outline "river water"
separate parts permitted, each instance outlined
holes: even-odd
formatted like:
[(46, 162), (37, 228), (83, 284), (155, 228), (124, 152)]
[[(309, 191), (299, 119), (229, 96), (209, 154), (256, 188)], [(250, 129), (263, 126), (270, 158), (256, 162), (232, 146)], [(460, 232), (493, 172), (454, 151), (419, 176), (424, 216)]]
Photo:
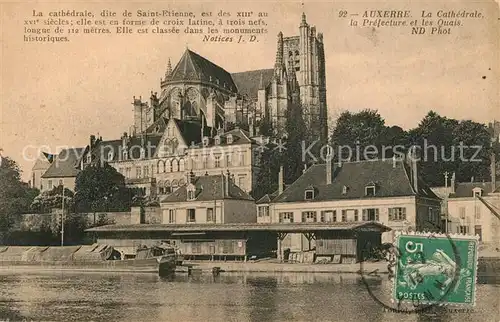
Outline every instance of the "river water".
[(390, 295), (391, 283), (386, 276), (371, 276), (364, 280), (353, 274), (342, 275), (320, 274), (266, 274), (260, 273), (242, 274), (230, 274), (224, 273), (217, 277), (209, 275), (192, 276), (180, 275), (166, 279), (149, 274), (58, 272), (0, 271), (0, 321), (200, 321), (385, 321), (500, 321), (500, 284), (478, 284), (477, 289), (477, 306), (470, 311), (452, 311), (448, 309), (440, 309), (417, 314), (403, 314), (388, 311), (370, 295), (369, 290), (375, 298), (390, 305)]

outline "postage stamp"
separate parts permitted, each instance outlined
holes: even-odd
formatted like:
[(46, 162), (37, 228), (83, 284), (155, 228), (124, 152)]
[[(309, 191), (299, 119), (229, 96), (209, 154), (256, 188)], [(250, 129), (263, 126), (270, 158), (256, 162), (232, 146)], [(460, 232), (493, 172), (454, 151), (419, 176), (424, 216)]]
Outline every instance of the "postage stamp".
[(471, 307), (475, 306), (478, 251), (478, 236), (451, 235), (411, 232), (397, 234), (395, 243), (398, 253), (398, 257), (394, 271), (392, 301), (398, 303), (406, 303), (430, 305), (454, 305)]

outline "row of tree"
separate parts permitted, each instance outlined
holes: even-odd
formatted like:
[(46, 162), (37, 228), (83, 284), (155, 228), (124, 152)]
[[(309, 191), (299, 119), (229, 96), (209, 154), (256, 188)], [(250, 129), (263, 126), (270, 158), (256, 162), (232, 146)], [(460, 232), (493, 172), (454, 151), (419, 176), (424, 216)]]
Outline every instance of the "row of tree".
[[(146, 202), (142, 197), (126, 187), (124, 177), (108, 164), (87, 167), (77, 175), (74, 192), (69, 189), (62, 186), (56, 186), (52, 190), (41, 193), (36, 189), (21, 181), (21, 172), (16, 162), (6, 156), (0, 165), (0, 243), (11, 242), (16, 239), (11, 236), (21, 234), (15, 228), (21, 221), (21, 214), (30, 213), (49, 213), (54, 209), (62, 209), (64, 203), (66, 218), (65, 229), (70, 237), (80, 241), (84, 236), (83, 231), (89, 227), (84, 217), (78, 214), (85, 213), (129, 211), (133, 204), (142, 205)], [(58, 239), (60, 228), (60, 220), (49, 223), (43, 223), (37, 234), (41, 234), (48, 244)], [(104, 218), (97, 218), (96, 222), (91, 224), (106, 224)], [(35, 235), (31, 234), (30, 239)]]
[[(346, 111), (340, 114), (332, 131), (329, 144), (333, 153), (333, 161), (357, 161), (378, 158), (391, 158), (395, 155), (400, 156), (406, 154), (411, 147), (418, 146), (420, 175), (425, 182), (431, 186), (444, 185), (444, 173), (455, 173), (457, 182), (467, 182), (471, 180), (490, 180), (490, 157), (492, 153), (500, 155), (499, 143), (492, 143), (492, 135), (486, 125), (468, 120), (461, 121), (444, 117), (433, 111), (429, 112), (414, 129), (405, 130), (398, 126), (389, 126), (377, 111), (367, 109), (356, 113)], [(294, 106), (288, 112), (286, 127), (288, 135), (285, 143), (286, 150), (280, 149), (272, 142), (263, 148), (257, 187), (252, 193), (257, 200), (267, 193), (273, 193), (277, 188), (279, 167), (283, 165), (285, 173), (284, 178), (285, 184), (290, 184), (300, 176), (305, 165), (324, 161), (325, 149), (321, 151), (321, 144), (317, 144), (306, 156), (302, 144), (308, 147), (313, 143), (303, 120), (300, 106)], [(265, 136), (273, 136), (274, 130), (270, 120), (265, 118), (260, 122), (260, 132)]]

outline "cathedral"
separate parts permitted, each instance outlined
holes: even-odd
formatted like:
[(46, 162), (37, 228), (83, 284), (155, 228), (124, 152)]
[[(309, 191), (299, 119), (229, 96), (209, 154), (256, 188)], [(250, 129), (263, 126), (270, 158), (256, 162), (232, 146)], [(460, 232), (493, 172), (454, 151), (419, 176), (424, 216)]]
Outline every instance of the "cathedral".
[(160, 94), (152, 92), (148, 103), (140, 98), (134, 97), (134, 123), (130, 131), (133, 136), (153, 132), (161, 128), (155, 125), (165, 119), (173, 119), (201, 123), (202, 127), (213, 129), (228, 129), (238, 126), (247, 130), (252, 134), (258, 134), (258, 124), (265, 116), (271, 122), (275, 137), (286, 136), (286, 119), (288, 110), (293, 103), (300, 105), (305, 123), (312, 136), (325, 142), (327, 138), (327, 115), (326, 92), (325, 61), (323, 38), (322, 34), (316, 32), (316, 28), (307, 23), (304, 13), (299, 26), (299, 35), (286, 37), (280, 32), (277, 41), (277, 50), (274, 68), (236, 73), (231, 73), (196, 53), (187, 49), (173, 69), (169, 59), (166, 71), (160, 82)]

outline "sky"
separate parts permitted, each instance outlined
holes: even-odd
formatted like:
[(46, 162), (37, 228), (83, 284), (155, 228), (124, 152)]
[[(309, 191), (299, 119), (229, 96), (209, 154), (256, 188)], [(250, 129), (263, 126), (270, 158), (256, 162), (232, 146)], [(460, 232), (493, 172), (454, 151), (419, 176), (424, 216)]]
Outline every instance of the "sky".
[[(302, 12), (306, 14), (308, 23), (324, 34), (326, 65), (327, 103), (330, 115), (333, 119), (345, 110), (355, 112), (367, 108), (378, 110), (388, 125), (398, 125), (406, 129), (414, 128), (431, 108), (444, 116), (487, 123), (495, 119), (500, 120), (499, 81), (500, 53), (499, 49), (500, 27), (498, 0), (429, 2), (425, 1), (374, 1), (272, 2), (268, 1), (234, 2), (171, 2), (165, 1), (135, 2), (43, 2), (4, 2), (0, 0), (1, 50), (0, 146), (3, 155), (13, 158), (20, 165), (25, 180), (29, 180), (31, 168), (40, 151), (56, 153), (61, 147), (87, 146), (90, 134), (98, 134), (106, 140), (119, 138), (133, 123), (132, 96), (149, 97), (151, 91), (159, 92), (160, 78), (164, 76), (169, 57), (174, 67), (187, 47), (229, 71), (236, 72), (274, 67), (277, 33), (281, 30), (285, 36), (297, 35)], [(124, 10), (159, 10), (166, 9), (202, 11), (264, 11), (269, 13), (268, 24), (269, 33), (257, 43), (242, 44), (204, 43), (199, 35), (75, 35), (68, 43), (46, 44), (23, 42), (24, 20), (30, 18), (33, 9), (45, 12), (66, 9), (101, 11), (105, 9), (118, 11), (118, 16)], [(361, 14), (366, 10), (392, 10), (410, 10), (415, 17), (423, 10), (479, 10), (486, 16), (482, 20), (463, 20), (464, 26), (454, 29), (450, 35), (410, 35), (409, 28), (354, 28), (349, 26), (349, 19), (337, 17), (340, 10)]]

